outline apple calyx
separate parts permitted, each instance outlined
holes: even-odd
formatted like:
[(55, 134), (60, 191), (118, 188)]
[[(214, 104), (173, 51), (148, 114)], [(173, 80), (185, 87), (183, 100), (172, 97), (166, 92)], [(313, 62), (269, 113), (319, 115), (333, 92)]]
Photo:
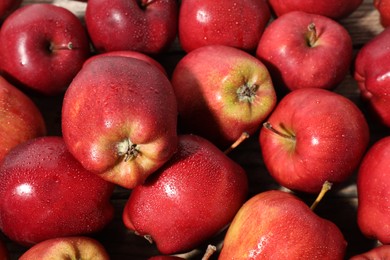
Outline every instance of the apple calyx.
[(306, 37), (307, 43), (309, 47), (313, 47), (315, 46), (318, 39), (318, 36), (315, 24), (314, 23), (310, 23), (307, 28), (308, 30)]
[(236, 94), (237, 92), (238, 100), (241, 102), (247, 102), (252, 103), (254, 100), (256, 96), (256, 91), (258, 90), (259, 86), (260, 85), (254, 84), (251, 85), (247, 82), (245, 83), (237, 89)]
[(263, 127), (284, 138), (285, 138), (295, 141), (296, 139), (295, 135), (291, 134), (293, 133), (286, 134), (279, 131), (273, 127), (271, 123), (267, 122), (264, 122), (263, 125)]
[(313, 212), (317, 206), (324, 196), (331, 188), (332, 187), (332, 183), (328, 181), (325, 181), (320, 192), (315, 200), (312, 204), (310, 208)]
[(118, 155), (121, 157), (123, 156), (124, 163), (125, 162), (130, 161), (134, 159), (140, 154), (139, 147), (137, 144), (133, 144), (128, 138), (118, 143), (117, 144), (116, 146)]

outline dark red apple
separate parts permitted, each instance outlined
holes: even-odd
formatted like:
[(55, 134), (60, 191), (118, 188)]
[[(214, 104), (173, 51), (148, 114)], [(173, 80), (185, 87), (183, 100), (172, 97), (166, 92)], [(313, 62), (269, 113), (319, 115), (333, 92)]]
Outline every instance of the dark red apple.
[(334, 89), (345, 77), (349, 71), (352, 59), (352, 41), (348, 32), (341, 24), (327, 17), (299, 11), (290, 12), (275, 19), (265, 30), (257, 46), (256, 56), (265, 63), (270, 72), (275, 86), (278, 86), (282, 91), (313, 87), (315, 88)]
[(105, 227), (113, 217), (114, 210), (109, 199), (115, 186), (83, 168), (68, 151), (62, 138), (51, 136), (33, 139), (17, 146), (9, 152), (0, 168), (0, 228), (3, 233), (12, 240), (23, 245), (32, 245), (51, 238), (84, 234), (96, 232)]
[(155, 171), (165, 163), (177, 149), (177, 104), (171, 83), (161, 70), (148, 62), (139, 59), (117, 56), (99, 56), (87, 61), (66, 91), (62, 108), (62, 129), (64, 140), (70, 151), (84, 167), (105, 179), (126, 188), (133, 188), (144, 181), (146, 177)]
[(390, 1), (388, 0), (374, 0), (374, 6), (379, 13), (380, 21), (381, 25), (384, 27), (388, 27), (390, 24)]
[(0, 23), (14, 11), (21, 6), (22, 0), (4, 0), (0, 1)]
[(61, 93), (65, 90), (84, 62), (89, 55), (90, 51), (89, 42), (86, 32), (81, 22), (73, 13), (66, 9), (52, 4), (30, 4), (22, 7), (11, 14), (6, 20), (2, 26), (0, 32), (0, 66), (4, 76), (13, 83), (47, 95), (55, 95)]
[(264, 162), (270, 174), (278, 183), (287, 188), (294, 190), (311, 193), (318, 193), (323, 183), (327, 181), (337, 184), (344, 182), (352, 175), (359, 165), (368, 145), (370, 136), (367, 122), (362, 112), (352, 101), (341, 95), (331, 91), (317, 88), (307, 88), (292, 91), (281, 100), (266, 122), (261, 130), (259, 140)]
[(203, 46), (217, 44), (230, 46), (242, 49), (250, 52), (255, 51), (258, 42), (271, 16), (270, 10), (265, 0), (243, 0), (239, 1), (231, 0), (183, 0), (180, 7), (178, 31), (180, 46), (187, 52)]
[(390, 259), (390, 245), (380, 245), (366, 252), (356, 255), (352, 256), (349, 260), (383, 260)]
[(145, 53), (154, 54), (160, 53), (167, 50), (176, 38), (177, 32), (178, 0), (112, 0), (108, 1), (102, 0), (88, 0), (85, 16), (86, 25), (90, 36), (93, 43), (98, 52), (125, 50), (131, 50)]
[(132, 191), (130, 197), (126, 204), (123, 214), (123, 220), (127, 228), (133, 230), (139, 235), (144, 236), (155, 243), (161, 254), (170, 254), (189, 251), (194, 249), (221, 231), (232, 219), (246, 198), (248, 190), (247, 176), (244, 169), (206, 139), (193, 135), (180, 135), (178, 150), (170, 160), (155, 173), (148, 178), (144, 184), (136, 187)]
[(0, 154), (0, 163), (4, 157), (13, 147), (30, 139), (37, 137), (46, 135), (46, 124), (41, 112), (31, 98), (12, 85), (2, 77), (0, 77)]

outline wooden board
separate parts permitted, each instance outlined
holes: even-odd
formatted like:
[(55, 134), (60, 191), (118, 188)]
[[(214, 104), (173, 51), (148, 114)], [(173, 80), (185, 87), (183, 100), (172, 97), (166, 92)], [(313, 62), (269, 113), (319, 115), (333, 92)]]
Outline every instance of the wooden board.
[[(332, 221), (338, 225), (348, 242), (346, 258), (371, 249), (376, 245), (376, 241), (365, 238), (360, 232), (356, 223), (357, 194), (355, 182), (356, 174), (341, 187), (328, 193), (316, 210), (319, 215)], [(156, 248), (144, 239), (136, 236), (125, 229), (121, 217), (122, 210), (130, 191), (118, 187), (113, 194), (112, 201), (115, 206), (116, 212), (115, 219), (102, 231), (92, 236), (102, 242), (113, 259), (145, 259), (158, 253)], [(250, 195), (270, 189), (277, 189), (281, 188), (268, 174), (262, 161), (258, 141), (258, 134), (252, 136), (237, 149), (231, 153), (232, 158), (238, 161), (247, 171), (250, 182)], [(372, 1), (365, 0), (363, 4), (349, 17), (340, 21), (347, 29), (352, 36), (355, 53), (368, 41), (383, 30), (379, 22), (378, 12), (374, 9)], [(48, 123), (49, 135), (61, 135), (60, 125), (62, 97), (46, 98), (34, 96), (35, 100), (42, 111)], [(351, 99), (365, 112), (365, 108), (360, 101), (357, 85), (350, 73), (335, 91)], [(69, 9), (82, 19), (84, 14), (86, 4), (78, 1), (54, 0), (25, 0), (22, 4), (29, 4), (39, 2), (52, 3)], [(168, 53), (157, 57), (167, 70), (169, 74), (183, 54), (177, 42)], [(27, 249), (12, 242), (3, 235), (1, 236), (6, 242), (12, 259), (16, 259)], [(388, 134), (387, 130), (373, 122), (369, 122), (372, 135), (371, 143)], [(199, 259), (201, 252), (205, 249), (205, 245), (185, 255), (188, 259)], [(223, 232), (209, 242), (221, 247), (224, 233)], [(308, 204), (314, 200), (314, 196), (299, 194)], [(212, 258), (217, 259), (217, 254)]]

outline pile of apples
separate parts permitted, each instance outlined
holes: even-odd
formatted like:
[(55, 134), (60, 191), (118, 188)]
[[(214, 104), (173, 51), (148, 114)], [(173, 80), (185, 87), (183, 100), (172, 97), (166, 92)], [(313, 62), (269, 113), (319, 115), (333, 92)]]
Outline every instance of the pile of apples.
[[(384, 29), (355, 54), (350, 34), (338, 21), (350, 15), (362, 4), (362, 0), (244, 0), (92, 0), (84, 1), (85, 16), (80, 17), (63, 6), (47, 3), (23, 3), (19, 0), (7, 0), (0, 3), (0, 227), (3, 237), (27, 248), (20, 259), (98, 259), (110, 259), (109, 252), (94, 235), (103, 230), (117, 217), (111, 199), (115, 190), (124, 190), (128, 196), (120, 217), (126, 229), (154, 244), (161, 255), (149, 259), (181, 259), (178, 255), (206, 245), (217, 236), (224, 236), (222, 245), (209, 247), (203, 258), (234, 259), (345, 259), (348, 242), (337, 224), (313, 211), (329, 187), (339, 188), (357, 173), (358, 208), (356, 221), (363, 235), (380, 242), (377, 248), (354, 256), (354, 260), (388, 256), (390, 250), (390, 193), (388, 178), (390, 171), (390, 137), (373, 138), (370, 132), (378, 127), (386, 134), (390, 126), (390, 43), (390, 1), (374, 1)], [(282, 187), (278, 189), (254, 188), (245, 169), (233, 155), (246, 156), (241, 144), (252, 140), (256, 142), (261, 153), (258, 159), (263, 161), (269, 176)], [(363, 102), (359, 105), (334, 91), (351, 71)], [(53, 133), (44, 115), (60, 105), (59, 132)], [(320, 196), (311, 207), (300, 197), (306, 194)], [(0, 259), (7, 259), (7, 249), (1, 245)], [(35, 101), (45, 99), (45, 112)]]

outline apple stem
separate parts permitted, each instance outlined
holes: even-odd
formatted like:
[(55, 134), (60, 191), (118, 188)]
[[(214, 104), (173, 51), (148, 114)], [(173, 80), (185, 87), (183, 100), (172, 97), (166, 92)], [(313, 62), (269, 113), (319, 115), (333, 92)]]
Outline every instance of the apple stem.
[(314, 210), (322, 199), (326, 193), (327, 192), (331, 189), (332, 185), (332, 183), (328, 181), (325, 181), (320, 192), (317, 197), (313, 203), (310, 208), (313, 212)]
[(249, 134), (247, 132), (243, 132), (240, 136), (229, 148), (224, 151), (225, 154), (227, 154), (231, 152), (231, 151), (237, 147), (245, 140), (249, 138)]
[(208, 246), (204, 255), (201, 260), (206, 260), (210, 259), (210, 258), (216, 251), (217, 250), (215, 246), (211, 245), (208, 245)]
[(153, 244), (153, 240), (151, 236), (152, 235), (144, 235), (143, 237), (151, 244)]
[(318, 36), (315, 24), (314, 23), (310, 23), (308, 26), (308, 30), (307, 41), (309, 46), (312, 47), (313, 47), (318, 39)]
[(264, 125), (263, 126), (267, 129), (278, 135), (283, 136), (281, 137), (287, 138), (293, 140), (295, 140), (295, 136), (293, 135), (286, 134), (279, 131), (274, 128), (271, 123), (267, 122), (266, 122), (262, 124)]
[(51, 52), (58, 50), (73, 50), (74, 48), (73, 43), (71, 42), (66, 43), (68, 44), (56, 45), (52, 43), (51, 43), (49, 48)]

